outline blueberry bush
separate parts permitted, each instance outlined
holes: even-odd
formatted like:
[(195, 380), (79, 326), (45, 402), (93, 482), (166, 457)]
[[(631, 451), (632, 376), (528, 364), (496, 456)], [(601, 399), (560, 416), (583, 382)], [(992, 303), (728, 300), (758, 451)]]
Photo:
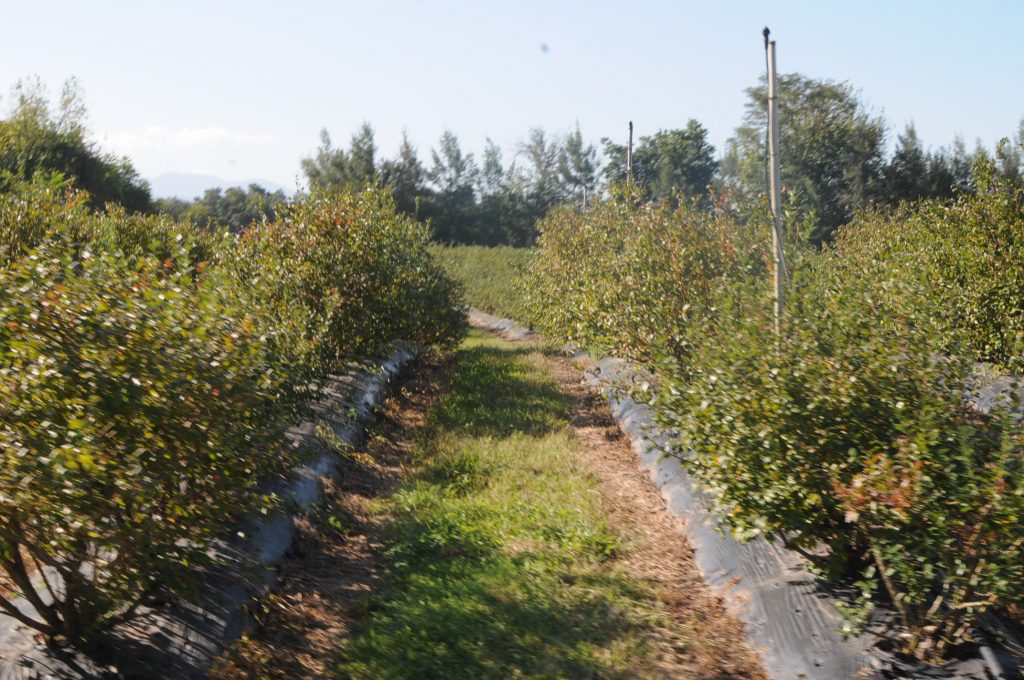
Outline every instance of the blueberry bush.
[[(303, 413), (318, 380), (352, 360), (372, 356), (399, 339), (425, 346), (449, 347), (463, 332), (462, 302), (457, 286), (442, 274), (427, 250), (427, 228), (396, 212), (390, 198), (379, 192), (324, 194), (300, 198), (275, 220), (255, 227), (241, 237), (212, 233), (168, 218), (128, 214), (114, 207), (94, 213), (77, 194), (32, 187), (2, 197), (0, 283), (0, 554), (0, 609), (53, 639), (83, 646), (154, 598), (190, 594), (202, 578), (212, 540), (229, 529), (231, 519), (269, 508), (264, 483), (295, 465), (301, 451), (286, 444), (284, 433)], [(32, 609), (18, 609), (13, 599), (20, 594)]]
[(856, 584), (862, 597), (844, 605), (852, 626), (862, 624), (878, 601), (889, 602), (903, 623), (898, 635), (905, 650), (925, 659), (940, 658), (966, 639), (980, 614), (1024, 599), (1024, 431), (1008, 404), (984, 413), (969, 399), (979, 380), (978, 360), (1004, 371), (1020, 369), (1024, 299), (1024, 214), (1020, 192), (980, 164), (976, 193), (862, 213), (841, 231), (834, 245), (815, 250), (800, 241), (801, 224), (789, 224), (787, 308), (781, 335), (775, 333), (766, 257), (769, 226), (757, 209), (697, 211), (635, 205), (627, 195), (612, 198), (587, 213), (557, 211), (543, 221), (530, 291), (545, 332), (656, 366), (659, 387), (653, 403), (673, 439), (669, 452), (683, 460), (738, 538), (765, 535), (806, 553), (828, 577)]

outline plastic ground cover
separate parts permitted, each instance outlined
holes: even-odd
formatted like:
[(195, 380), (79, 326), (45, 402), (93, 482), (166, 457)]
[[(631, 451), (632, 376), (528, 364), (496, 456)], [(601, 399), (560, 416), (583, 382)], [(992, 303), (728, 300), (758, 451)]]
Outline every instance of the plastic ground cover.
[[(34, 680), (46, 678), (162, 678), (189, 679), (206, 677), (213, 661), (253, 623), (247, 605), (267, 593), (277, 577), (276, 567), (291, 545), (295, 534), (294, 517), (318, 504), (324, 498), (319, 478), (337, 474), (339, 461), (336, 453), (319, 446), (310, 462), (295, 469), (290, 479), (268, 488), (285, 500), (286, 511), (267, 518), (252, 518), (242, 525), (241, 535), (218, 542), (214, 551), (224, 559), (225, 567), (210, 575), (197, 599), (141, 612), (136, 618), (112, 631), (104, 642), (110, 649), (108, 665), (101, 665), (79, 653), (49, 647), (38, 642), (34, 633), (6, 615), (0, 614), (0, 679)], [(324, 386), (322, 399), (313, 407), (317, 418), (329, 425), (338, 440), (358, 447), (377, 406), (384, 400), (391, 380), (416, 357), (412, 349), (399, 345), (382, 361), (362, 364), (346, 374), (332, 377)], [(305, 422), (288, 433), (294, 441), (315, 446), (315, 423)]]
[[(1022, 677), (1020, 661), (997, 644), (941, 666), (924, 665), (891, 653), (878, 646), (879, 639), (869, 633), (851, 638), (840, 634), (842, 623), (835, 606), (838, 595), (808, 569), (804, 557), (762, 537), (743, 543), (721, 529), (721, 521), (709, 512), (698, 488), (678, 459), (663, 455), (667, 434), (657, 426), (654, 411), (648, 404), (632, 398), (645, 383), (652, 383), (654, 377), (619, 358), (595, 358), (570, 348), (566, 351), (586, 365), (585, 380), (608, 399), (615, 419), (631, 443), (639, 463), (660, 490), (669, 510), (683, 520), (702, 576), (721, 594), (730, 612), (744, 623), (749, 644), (759, 653), (766, 672), (774, 680), (856, 680), (876, 678), (931, 678), (981, 680)], [(985, 410), (998, 403), (1009, 403), (1010, 391), (1020, 389), (1014, 381), (979, 368), (978, 387), (971, 396), (976, 406)], [(534, 334), (513, 321), (474, 311), (469, 318), (475, 326), (512, 338), (527, 338)], [(879, 624), (892, 617), (881, 611)]]

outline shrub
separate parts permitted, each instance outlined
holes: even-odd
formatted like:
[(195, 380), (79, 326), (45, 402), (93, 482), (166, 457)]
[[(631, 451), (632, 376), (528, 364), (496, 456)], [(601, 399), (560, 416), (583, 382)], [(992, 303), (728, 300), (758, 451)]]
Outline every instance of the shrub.
[(255, 508), (260, 501), (257, 485), (266, 475), (288, 468), (295, 458), (282, 444), (282, 433), (292, 414), (278, 402), (281, 378), (269, 362), (251, 317), (224, 302), (217, 289), (226, 282), (211, 277), (195, 287), (192, 273), (150, 256), (130, 261), (109, 253), (81, 254), (58, 242), (48, 243), (1, 271), (0, 384), (0, 448), (4, 455), (0, 489), (0, 564), (38, 613), (38, 618), (17, 617), (46, 633), (78, 643), (121, 619), (156, 589), (178, 594), (194, 585), (210, 541), (227, 516)]
[(0, 267), (24, 255), (46, 240), (58, 239), (75, 248), (89, 248), (119, 253), (125, 257), (153, 256), (162, 260), (186, 258), (179, 265), (191, 267), (216, 257), (223, 237), (185, 222), (178, 222), (165, 215), (154, 216), (128, 212), (117, 204), (110, 204), (105, 211), (93, 211), (88, 208), (88, 193), (60, 187), (53, 187), (38, 181), (16, 183), (0, 194)]
[(531, 272), (534, 319), (545, 332), (656, 366), (660, 387), (654, 405), (673, 439), (670, 448), (702, 484), (732, 530), (741, 538), (762, 534), (778, 538), (813, 558), (830, 577), (853, 578), (863, 593), (859, 603), (844, 608), (860, 624), (881, 592), (894, 604), (904, 624), (906, 649), (924, 658), (939, 657), (968, 636), (969, 628), (985, 610), (1024, 599), (1024, 469), (1020, 422), (1003, 412), (980, 413), (968, 403), (978, 359), (1017, 369), (1024, 359), (1024, 211), (1019, 191), (997, 180), (991, 167), (977, 167), (978, 194), (861, 214), (840, 233), (835, 246), (817, 252), (794, 241), (786, 245), (790, 276), (782, 338), (776, 336), (765, 259), (769, 232), (755, 210), (742, 226), (723, 213), (638, 205), (627, 192), (595, 205), (593, 212), (554, 211), (544, 222)]
[(637, 193), (626, 189), (608, 199), (595, 202), (589, 211), (582, 213), (568, 207), (555, 209), (539, 225), (538, 247), (528, 272), (531, 317), (539, 329), (550, 335), (650, 363), (659, 355), (682, 357), (689, 353), (690, 329), (708, 313), (717, 280), (747, 266), (760, 266), (757, 246), (749, 241), (734, 221), (726, 213), (702, 211), (686, 204), (674, 209), (668, 202), (653, 204), (641, 202)]
[(462, 335), (465, 325), (460, 294), (455, 283), (445, 276), (428, 251), (428, 230), (413, 219), (397, 213), (388, 193), (369, 189), (361, 193), (316, 194), (281, 211), (278, 219), (251, 227), (241, 236), (230, 265), (239, 281), (245, 282), (238, 292), (245, 307), (260, 309), (268, 333), (275, 335), (278, 356), (290, 356), (293, 369), (316, 373), (343, 361), (380, 351), (390, 342), (398, 338), (425, 346), (452, 346)]
[(679, 435), (672, 450), (711, 491), (720, 511), (741, 536), (759, 533), (780, 536), (796, 548), (827, 547), (832, 577), (863, 570), (861, 610), (848, 613), (866, 615), (875, 589), (883, 588), (906, 624), (906, 649), (928, 658), (942, 655), (988, 607), (1024, 597), (1024, 538), (1019, 521), (1024, 504), (1020, 433), (1009, 421), (976, 413), (966, 404), (965, 387), (971, 380), (971, 365), (957, 335), (935, 311), (934, 291), (927, 285), (931, 262), (896, 258), (891, 269), (853, 267), (847, 248), (807, 256), (790, 289), (783, 341), (774, 336), (769, 297), (760, 286), (738, 283), (723, 293), (721, 308), (687, 367), (674, 375), (660, 412)]
[(89, 219), (90, 214), (85, 194), (46, 185), (40, 182), (15, 182), (4, 191), (0, 191), (0, 267), (21, 256), (42, 242), (53, 230), (55, 224), (73, 224)]
[(451, 346), (465, 329), (458, 289), (430, 258), (424, 228), (397, 213), (382, 193), (316, 195), (292, 206), (279, 220), (262, 225), (241, 238), (210, 234), (167, 218), (130, 215), (119, 209), (90, 214), (71, 193), (62, 201), (42, 190), (22, 195), (18, 215), (3, 214), (8, 257), (0, 268), (0, 503), (0, 568), (36, 613), (22, 613), (0, 592), (0, 609), (53, 638), (80, 645), (128, 617), (152, 594), (187, 595), (202, 577), (212, 539), (226, 530), (231, 517), (267, 508), (260, 484), (294, 466), (298, 453), (284, 444), (284, 433), (302, 412), (306, 392), (324, 373), (402, 339), (423, 345)]
[(835, 249), (841, 256), (832, 265), (848, 276), (872, 276), (892, 279), (892, 270), (905, 277), (912, 275), (929, 293), (920, 300), (934, 317), (942, 320), (945, 327), (965, 341), (965, 350), (976, 360), (993, 362), (1015, 372), (1024, 368), (1024, 254), (1024, 202), (1020, 188), (1000, 178), (992, 164), (981, 161), (974, 169), (978, 192), (959, 196), (952, 202), (931, 201), (902, 207), (894, 212), (872, 212), (860, 215), (840, 232)]

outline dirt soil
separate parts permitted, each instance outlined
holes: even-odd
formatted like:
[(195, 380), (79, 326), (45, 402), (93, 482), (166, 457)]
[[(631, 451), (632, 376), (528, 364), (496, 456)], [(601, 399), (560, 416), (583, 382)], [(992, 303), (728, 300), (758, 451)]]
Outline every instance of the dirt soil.
[(230, 655), (215, 666), (211, 680), (244, 678), (277, 679), (322, 678), (336, 676), (338, 641), (346, 637), (360, 618), (364, 599), (385, 574), (377, 557), (379, 549), (380, 523), (366, 508), (369, 502), (392, 491), (405, 476), (406, 466), (428, 412), (444, 391), (446, 380), (444, 366), (436, 358), (427, 358), (407, 370), (383, 406), (362, 453), (345, 460), (337, 483), (325, 479), (325, 504), (339, 529), (316, 517), (300, 522), (294, 546), (282, 567), (281, 578), (272, 596), (257, 615), (259, 627), (237, 644)]
[(630, 549), (624, 553), (623, 567), (631, 576), (654, 586), (667, 614), (683, 634), (657, 641), (660, 652), (660, 665), (665, 677), (710, 679), (739, 678), (766, 678), (757, 656), (747, 643), (741, 622), (726, 613), (723, 600), (712, 592), (698, 570), (681, 520), (667, 510), (664, 499), (647, 474), (638, 468), (636, 454), (614, 420), (607, 402), (584, 383), (580, 371), (562, 359), (551, 361), (552, 371), (573, 400), (572, 426), (588, 469), (598, 478), (602, 499), (610, 524), (629, 541)]
[[(329, 484), (327, 502), (339, 508), (330, 513), (343, 518), (341, 531), (332, 530), (321, 521), (302, 522), (296, 547), (283, 566), (281, 583), (259, 617), (260, 627), (240, 642), (211, 675), (216, 680), (243, 678), (321, 678), (335, 675), (339, 643), (359, 621), (365, 596), (384, 575), (377, 557), (379, 526), (366, 510), (367, 501), (387, 493), (403, 479), (412, 449), (430, 407), (443, 395), (446, 382), (444, 366), (434, 359), (420, 365), (384, 405), (381, 418), (366, 448), (366, 454), (347, 461), (339, 483)], [(566, 359), (549, 358), (550, 368), (574, 403), (571, 424), (587, 466), (596, 477), (609, 523), (628, 541), (620, 565), (631, 576), (654, 587), (678, 635), (667, 632), (653, 642), (658, 651), (657, 669), (645, 668), (642, 673), (694, 680), (765, 679), (755, 652), (746, 643), (741, 623), (726, 613), (722, 601), (703, 580), (697, 568), (680, 520), (669, 513), (657, 489), (641, 469), (627, 440), (613, 420), (607, 404), (584, 385), (580, 371)]]

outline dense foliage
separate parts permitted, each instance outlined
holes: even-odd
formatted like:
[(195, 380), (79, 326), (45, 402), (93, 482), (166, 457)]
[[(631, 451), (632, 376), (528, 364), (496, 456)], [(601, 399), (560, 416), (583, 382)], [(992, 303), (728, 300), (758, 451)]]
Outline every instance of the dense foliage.
[[(280, 439), (290, 413), (276, 402), (282, 375), (276, 373), (250, 318), (221, 298), (216, 281), (206, 277), (197, 289), (191, 274), (150, 255), (129, 261), (111, 252), (75, 252), (63, 244), (50, 241), (0, 273), (4, 326), (0, 331), (0, 441), (4, 454), (0, 493), (5, 508), (0, 526), (0, 564), (38, 613), (41, 631), (73, 641), (87, 638), (124, 615), (159, 586), (171, 590), (192, 585), (197, 575), (189, 570), (204, 562), (208, 538), (223, 525), (225, 514), (247, 511), (257, 505), (259, 477), (279, 471), (294, 461)], [(42, 570), (45, 585), (36, 584), (25, 560)], [(50, 590), (59, 594), (55, 606), (43, 604)]]
[(18, 181), (8, 185), (8, 191), (0, 193), (0, 265), (6, 264), (24, 255), (45, 241), (55, 239), (81, 247), (87, 243), (99, 248), (117, 251), (124, 257), (137, 257), (146, 255), (173, 260), (182, 266), (195, 266), (198, 262), (216, 257), (219, 238), (215, 233), (200, 229), (187, 222), (179, 222), (166, 215), (151, 215), (128, 212), (118, 204), (108, 204), (104, 210), (92, 210), (87, 193), (43, 183)]
[(178, 198), (162, 198), (156, 200), (154, 206), (156, 211), (168, 214), (179, 220), (184, 219), (216, 230), (227, 229), (235, 233), (239, 233), (255, 222), (267, 219), (274, 219), (279, 208), (285, 205), (287, 198), (282, 190), (271, 192), (256, 184), (250, 184), (247, 188), (231, 187), (224, 190), (217, 188), (207, 189), (201, 197), (188, 201)]
[(284, 431), (300, 415), (311, 385), (340, 362), (375, 353), (397, 338), (428, 345), (449, 345), (463, 332), (458, 289), (429, 258), (426, 229), (396, 212), (390, 198), (377, 192), (312, 196), (241, 238), (208, 232), (168, 218), (130, 215), (118, 208), (94, 214), (80, 195), (28, 189), (3, 198), (11, 208), (0, 215), (5, 252), (0, 274), (0, 444), (0, 565), (9, 588), (27, 599), (35, 615), (16, 611), (7, 590), (0, 594), (0, 609), (48, 635), (73, 643), (85, 642), (125, 617), (150, 596), (188, 593), (201, 579), (209, 545), (231, 517), (268, 506), (260, 484), (293, 465), (299, 450), (285, 445)]
[(742, 536), (760, 533), (783, 537), (794, 548), (826, 548), (828, 573), (835, 578), (863, 571), (864, 613), (875, 590), (881, 587), (903, 616), (908, 649), (924, 656), (939, 654), (966, 635), (967, 627), (990, 605), (1017, 601), (1023, 593), (1021, 514), (1024, 509), (1024, 476), (1018, 430), (965, 404), (964, 387), (972, 377), (964, 354), (940, 355), (952, 348), (948, 331), (927, 306), (929, 290), (893, 271), (885, 280), (850, 276), (831, 254), (800, 275), (791, 289), (783, 345), (775, 337), (768, 296), (763, 288), (735, 285), (688, 365), (672, 372), (658, 411), (679, 436), (673, 450), (708, 489), (731, 526)]
[(920, 302), (921, 312), (942, 320), (942, 328), (961, 337), (971, 358), (999, 364), (1005, 370), (1020, 372), (1024, 358), (1024, 235), (1022, 228), (1022, 196), (1020, 187), (1001, 175), (991, 163), (981, 161), (974, 168), (975, 193), (962, 194), (952, 201), (932, 201), (890, 212), (873, 211), (861, 215), (838, 235), (832, 266), (845, 278), (863, 277), (886, 280), (898, 272), (901, 278), (914, 280), (927, 293)]
[[(814, 80), (798, 74), (781, 74), (778, 79), (779, 103), (781, 175), (786, 188), (802, 210), (816, 212), (819, 230), (814, 236), (816, 241), (826, 241), (838, 226), (848, 221), (856, 209), (866, 206), (875, 195), (878, 177), (883, 161), (886, 128), (882, 118), (870, 112), (849, 84)], [(747, 90), (748, 100), (743, 123), (730, 141), (725, 162), (726, 177), (746, 199), (766, 192), (765, 138), (767, 123), (767, 88), (762, 84)]]
[(0, 193), (5, 192), (12, 181), (40, 178), (55, 184), (68, 183), (88, 192), (90, 202), (99, 208), (109, 202), (117, 203), (132, 211), (148, 210), (151, 206), (150, 187), (138, 174), (128, 159), (104, 153), (91, 142), (83, 122), (85, 113), (81, 94), (74, 79), (65, 84), (58, 106), (51, 105), (40, 81), (20, 81), (13, 91), (14, 106), (6, 119), (0, 121)]
[[(646, 197), (654, 200), (675, 199), (679, 195), (689, 200), (708, 201), (708, 192), (718, 168), (718, 163), (715, 159), (715, 149), (707, 140), (708, 131), (698, 121), (691, 119), (683, 130), (660, 130), (653, 135), (640, 137), (633, 154), (633, 180), (643, 191)], [(626, 156), (627, 152), (626, 146), (617, 144), (608, 139), (602, 139), (607, 161), (603, 171), (610, 184), (627, 182)]]
[(745, 232), (726, 213), (702, 211), (687, 203), (674, 209), (668, 202), (648, 203), (641, 200), (641, 191), (625, 189), (611, 199), (595, 202), (586, 213), (569, 208), (557, 208), (539, 224), (538, 246), (528, 273), (531, 320), (544, 332), (587, 346), (615, 352), (649, 363), (659, 356), (685, 356), (689, 351), (694, 327), (708, 317), (717, 280), (742, 269), (761, 266), (755, 241), (747, 242)]
[[(348, 149), (334, 145), (326, 130), (314, 155), (301, 161), (304, 172), (312, 187), (388, 187), (401, 211), (431, 224), (434, 241), (459, 244), (533, 246), (537, 236), (536, 222), (558, 205), (584, 209), (598, 197), (607, 197), (615, 185), (626, 181), (626, 124), (623, 120), (622, 136), (601, 139), (601, 152), (585, 140), (579, 126), (560, 136), (534, 127), (514, 146), (510, 161), (490, 138), (479, 155), (465, 152), (454, 132), (445, 131), (425, 164), (404, 132), (397, 156), (380, 159), (373, 128), (365, 122), (353, 136)], [(783, 189), (791, 206), (816, 217), (811, 243), (830, 243), (841, 226), (866, 207), (933, 198), (947, 198), (976, 189), (971, 165), (978, 159), (994, 161), (999, 176), (1019, 186), (1024, 180), (1024, 124), (992, 150), (968, 148), (958, 136), (945, 148), (927, 148), (911, 123), (896, 137), (893, 151), (888, 151), (893, 130), (850, 83), (813, 79), (797, 73), (780, 75), (780, 130)], [(748, 89), (744, 120), (728, 141), (720, 163), (703, 124), (691, 118), (684, 127), (643, 134), (644, 121), (637, 121), (638, 136), (633, 151), (633, 181), (644, 201), (696, 202), (703, 210), (714, 210), (724, 199), (735, 208), (754, 202), (766, 192), (765, 140), (767, 120), (767, 101), (763, 84)]]
[(247, 283), (237, 291), (245, 306), (264, 310), (267, 333), (282, 334), (279, 351), (290, 355), (316, 374), (343, 361), (375, 352), (397, 337), (421, 346), (450, 345), (458, 340), (465, 324), (457, 285), (445, 275), (429, 253), (427, 229), (415, 221), (396, 212), (392, 198), (378, 189), (355, 193), (317, 193), (282, 210), (278, 219), (253, 226), (241, 236), (229, 263), (237, 279)]
[(983, 358), (1016, 369), (1021, 361), (1020, 309), (1024, 308), (1020, 243), (1024, 228), (1021, 194), (988, 163), (974, 168), (978, 191), (949, 202), (932, 201), (894, 211), (863, 213), (840, 232), (836, 245), (820, 251), (790, 242), (788, 300), (782, 338), (776, 336), (762, 248), (747, 246), (736, 235), (767, 242), (768, 226), (754, 217), (739, 229), (722, 216), (658, 211), (619, 199), (583, 214), (554, 213), (541, 229), (533, 293), (545, 331), (656, 364), (661, 386), (655, 401), (661, 420), (676, 434), (671, 450), (692, 471), (739, 537), (764, 533), (812, 554), (829, 577), (854, 578), (864, 594), (859, 604), (846, 606), (854, 621), (861, 621), (881, 591), (901, 615), (905, 647), (925, 659), (940, 656), (967, 636), (982, 612), (1024, 598), (1024, 471), (1020, 423), (999, 410), (982, 414), (967, 399), (978, 377), (973, 361)]
[(302, 160), (302, 168), (311, 186), (317, 188), (358, 187), (369, 185), (386, 187), (391, 191), (400, 210), (430, 223), (434, 240), (446, 243), (529, 246), (535, 238), (535, 223), (551, 206), (563, 202), (582, 203), (597, 191), (597, 159), (595, 147), (585, 143), (578, 128), (563, 137), (554, 137), (534, 128), (517, 150), (516, 156), (525, 159), (522, 164), (504, 164), (500, 147), (488, 140), (479, 165), (473, 154), (464, 152), (456, 135), (445, 130), (437, 149), (431, 150), (431, 164), (427, 167), (420, 161), (416, 149), (404, 133), (397, 158), (379, 160), (372, 127), (364, 123), (352, 137), (349, 149), (334, 146), (327, 130), (321, 131), (321, 144), (314, 155)]
[[(955, 138), (950, 147), (930, 150), (924, 146), (911, 122), (896, 138), (895, 148), (889, 156), (886, 152), (889, 129), (882, 116), (872, 111), (850, 83), (814, 79), (798, 74), (779, 74), (779, 111), (781, 174), (784, 189), (795, 207), (817, 216), (817, 226), (810, 238), (815, 245), (831, 241), (840, 227), (850, 221), (858, 210), (881, 204), (895, 206), (901, 202), (929, 198), (949, 198), (974, 189), (972, 166), (978, 160), (994, 162), (999, 176), (1020, 186), (1024, 164), (1024, 120), (1014, 135), (998, 144), (991, 154), (980, 146), (970, 152), (960, 137)], [(763, 76), (758, 86), (746, 89), (748, 99), (743, 121), (727, 144), (720, 174), (721, 184), (742, 200), (750, 200), (766, 192), (765, 146), (767, 123), (767, 89)]]

